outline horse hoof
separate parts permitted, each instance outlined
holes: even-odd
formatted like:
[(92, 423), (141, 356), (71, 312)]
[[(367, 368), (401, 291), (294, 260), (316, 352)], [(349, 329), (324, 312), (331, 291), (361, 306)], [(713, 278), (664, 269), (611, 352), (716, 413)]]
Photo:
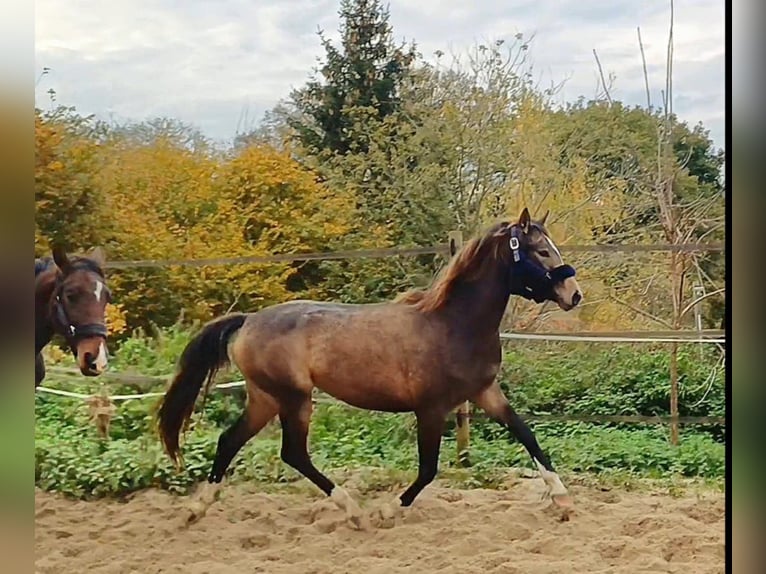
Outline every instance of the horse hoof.
[(345, 490), (339, 487), (335, 487), (331, 493), (330, 497), (338, 507), (345, 511), (346, 519), (351, 526), (358, 530), (365, 530), (369, 529), (369, 523), (358, 505), (348, 494)]
[(207, 510), (207, 505), (198, 502), (196, 503), (192, 503), (187, 510), (187, 514), (186, 518), (184, 522), (184, 526), (188, 527), (197, 522), (204, 516)]
[(369, 519), (361, 513), (347, 516), (347, 520), (350, 525), (356, 530), (363, 531), (367, 531), (371, 530), (371, 525)]
[(379, 510), (381, 518), (384, 520), (390, 520), (395, 519), (397, 513), (395, 508), (391, 503), (386, 503), (381, 506)]
[(401, 514), (402, 510), (401, 502), (399, 498), (397, 498), (392, 501), (384, 503), (378, 508), (377, 513), (378, 522), (380, 528), (393, 528), (395, 525), (397, 517)]
[(190, 502), (187, 508), (187, 516), (184, 524), (188, 526), (197, 522), (204, 516), (209, 508), (219, 499), (221, 490), (220, 485), (216, 484), (209, 484), (205, 483), (198, 491), (195, 499)]
[(574, 511), (574, 504), (572, 498), (568, 495), (556, 495), (551, 497), (553, 503), (551, 507), (560, 522), (565, 522), (570, 520), (570, 518)]

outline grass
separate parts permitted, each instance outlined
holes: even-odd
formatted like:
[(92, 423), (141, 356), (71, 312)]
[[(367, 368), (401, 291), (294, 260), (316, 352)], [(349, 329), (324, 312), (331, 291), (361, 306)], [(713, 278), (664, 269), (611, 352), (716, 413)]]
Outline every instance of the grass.
[[(220, 432), (234, 421), (242, 409), (243, 393), (212, 393), (184, 443), (185, 466), (179, 473), (164, 455), (154, 433), (153, 414), (156, 399), (120, 402), (106, 441), (99, 436), (82, 401), (41, 394), (35, 397), (35, 483), (41, 488), (77, 497), (119, 496), (150, 486), (182, 493), (207, 476)], [(629, 347), (599, 351), (579, 349), (565, 353), (561, 347), (547, 347), (509, 350), (499, 380), (519, 412), (599, 414), (662, 414), (667, 405), (666, 350)], [(649, 480), (677, 484), (691, 480), (720, 484), (725, 476), (725, 450), (723, 428), (682, 428), (681, 445), (669, 445), (667, 429), (662, 426), (541, 422), (531, 425), (541, 445), (562, 475), (625, 484)], [(414, 418), (411, 414), (372, 413), (336, 404), (323, 404), (317, 407), (311, 424), (310, 447), (315, 464), (332, 476), (350, 472), (365, 475), (365, 488), (378, 489), (407, 484), (415, 475), (417, 464)], [(446, 429), (442, 446), (440, 477), (454, 486), (502, 488), (511, 467), (534, 468), (525, 450), (495, 423), (475, 419), (471, 428), (471, 469), (455, 468), (454, 425)], [(113, 370), (158, 375), (170, 373), (191, 333), (183, 326), (175, 326), (150, 335), (140, 333), (122, 343), (112, 362)], [(273, 424), (246, 445), (234, 461), (230, 481), (281, 487), (305, 480), (280, 460), (280, 430)], [(725, 404), (718, 380), (709, 376), (711, 369), (695, 355), (681, 356), (682, 414), (718, 414)], [(52, 373), (44, 384), (89, 394), (95, 392), (93, 379), (73, 378), (65, 380)], [(137, 392), (128, 386), (109, 386), (111, 394)], [(49, 357), (65, 364), (70, 358), (53, 350)], [(220, 381), (238, 378), (235, 371), (220, 377)]]

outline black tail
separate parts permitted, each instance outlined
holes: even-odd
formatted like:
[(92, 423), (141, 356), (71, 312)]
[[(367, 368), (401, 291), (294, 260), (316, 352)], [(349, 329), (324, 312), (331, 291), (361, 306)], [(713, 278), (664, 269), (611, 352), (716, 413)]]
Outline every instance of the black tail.
[(214, 320), (206, 324), (202, 329), (186, 346), (179, 360), (178, 371), (160, 404), (157, 416), (160, 439), (166, 452), (174, 462), (179, 463), (179, 445), (180, 433), (192, 414), (196, 400), (204, 384), (208, 388), (211, 384), (218, 370), (229, 363), (227, 348), (228, 341), (242, 326), (246, 318), (246, 314), (234, 313)]

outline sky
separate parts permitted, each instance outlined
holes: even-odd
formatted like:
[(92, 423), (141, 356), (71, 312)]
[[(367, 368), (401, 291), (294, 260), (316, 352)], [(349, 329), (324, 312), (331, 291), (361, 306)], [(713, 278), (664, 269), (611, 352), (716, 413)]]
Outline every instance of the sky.
[[(316, 31), (321, 27), (329, 38), (337, 38), (339, 0), (71, 0), (35, 0), (35, 104), (44, 108), (52, 105), (48, 91), (55, 90), (57, 104), (74, 106), (79, 112), (117, 121), (139, 121), (160, 116), (175, 118), (194, 125), (211, 138), (224, 141), (233, 138), (238, 130), (254, 127), (263, 114), (307, 80), (323, 51)], [(533, 38), (528, 52), (541, 85), (564, 83), (555, 98), (560, 102), (593, 97), (599, 90), (599, 74), (593, 52), (595, 48), (605, 74), (615, 74), (610, 97), (631, 104), (646, 105), (646, 94), (636, 27), (640, 27), (647, 63), (652, 104), (659, 105), (664, 82), (671, 0), (487, 0), (471, 3), (464, 0), (390, 0), (390, 20), (397, 40), (414, 40), (426, 60), (435, 62), (435, 51), (461, 55), (477, 43), (503, 39), (510, 44), (517, 33)], [(673, 108), (681, 119), (693, 125), (701, 120), (718, 148), (725, 146), (725, 2), (721, 0), (675, 0)]]

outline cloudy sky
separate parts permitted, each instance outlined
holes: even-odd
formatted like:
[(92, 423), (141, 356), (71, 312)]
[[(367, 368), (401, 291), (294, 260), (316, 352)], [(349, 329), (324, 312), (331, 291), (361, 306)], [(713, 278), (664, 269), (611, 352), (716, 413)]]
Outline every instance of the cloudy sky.
[[(80, 111), (120, 121), (170, 116), (192, 123), (212, 138), (225, 140), (234, 136), (239, 126), (251, 126), (293, 88), (304, 84), (322, 51), (316, 32), (319, 26), (331, 37), (337, 37), (339, 0), (66, 0), (35, 0), (35, 37), (36, 105), (49, 107), (48, 89), (55, 89), (58, 104), (73, 105)], [(568, 100), (595, 95), (598, 87), (598, 73), (592, 49), (596, 49), (605, 72), (616, 74), (611, 97), (633, 104), (644, 104), (646, 100), (636, 28), (640, 26), (646, 54), (653, 104), (659, 104), (663, 88), (670, 0), (500, 0), (469, 3), (465, 0), (390, 0), (391, 23), (398, 39), (415, 40), (425, 58), (433, 61), (436, 50), (459, 54), (478, 42), (503, 38), (511, 41), (517, 32), (534, 37), (530, 51), (536, 73), (543, 83), (567, 81), (557, 97)], [(724, 147), (725, 119), (725, 3), (721, 0), (675, 0), (674, 110), (689, 123), (704, 122), (717, 146)], [(51, 68), (47, 75), (40, 77), (43, 67)]]

